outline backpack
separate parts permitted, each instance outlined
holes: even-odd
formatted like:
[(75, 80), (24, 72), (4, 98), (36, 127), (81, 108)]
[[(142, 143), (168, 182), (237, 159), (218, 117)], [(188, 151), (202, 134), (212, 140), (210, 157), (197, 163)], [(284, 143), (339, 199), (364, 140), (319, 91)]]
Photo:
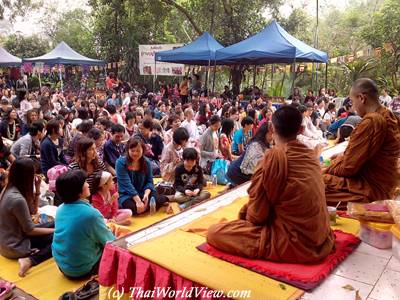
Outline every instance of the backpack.
[(67, 166), (63, 165), (56, 165), (47, 171), (47, 175), (49, 182), (49, 189), (51, 192), (55, 192), (56, 190), (56, 179), (62, 174), (68, 171), (68, 170)]

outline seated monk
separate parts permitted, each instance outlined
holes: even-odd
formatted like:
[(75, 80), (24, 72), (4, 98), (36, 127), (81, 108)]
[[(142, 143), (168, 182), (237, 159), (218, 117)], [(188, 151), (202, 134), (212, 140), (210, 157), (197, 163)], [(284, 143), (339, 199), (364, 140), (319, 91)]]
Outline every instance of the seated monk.
[(362, 119), (358, 126), (352, 132), (349, 143), (343, 155), (334, 159), (331, 166), (325, 170), (324, 181), (326, 186), (325, 191), (328, 205), (335, 205), (340, 201), (345, 208), (348, 201), (367, 202), (392, 198), (395, 189), (399, 183), (399, 177), (397, 164), (400, 154), (400, 120), (390, 111), (379, 103), (379, 92), (375, 83), (369, 79), (358, 79), (353, 85), (350, 92), (350, 96), (353, 106)]
[(249, 197), (248, 203), (244, 205), (239, 213), (239, 220), (214, 225), (209, 228), (207, 239), (209, 244), (222, 251), (232, 254), (250, 258), (292, 263), (311, 263), (319, 261), (327, 256), (333, 249), (335, 239), (330, 227), (324, 192), (324, 187), (320, 165), (314, 152), (296, 139), (298, 134), (302, 131), (302, 115), (295, 107), (285, 106), (276, 111), (272, 118), (273, 129), (276, 146), (266, 153), (262, 162), (258, 166), (252, 178), (252, 182), (248, 191)]

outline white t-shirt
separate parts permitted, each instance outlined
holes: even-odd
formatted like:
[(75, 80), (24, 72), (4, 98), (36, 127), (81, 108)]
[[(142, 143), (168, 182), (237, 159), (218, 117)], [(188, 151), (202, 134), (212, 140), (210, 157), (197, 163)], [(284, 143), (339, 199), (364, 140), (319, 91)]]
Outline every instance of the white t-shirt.
[(382, 105), (386, 106), (387, 107), (388, 107), (392, 100), (391, 96), (387, 95), (388, 96), (380, 96), (379, 99)]
[(75, 129), (76, 129), (79, 124), (82, 123), (82, 119), (78, 118), (77, 118), (73, 120), (72, 123), (72, 128)]
[(195, 121), (193, 120), (192, 119), (189, 123), (187, 120), (184, 120), (181, 125), (181, 127), (186, 128), (189, 134), (190, 140), (193, 141), (198, 141), (199, 139), (199, 133), (197, 125)]
[(130, 96), (128, 96), (124, 98), (123, 102), (123, 106), (128, 106), (129, 105), (131, 100)]
[(333, 112), (326, 112), (323, 118), (323, 120), (332, 122), (335, 116), (335, 113)]

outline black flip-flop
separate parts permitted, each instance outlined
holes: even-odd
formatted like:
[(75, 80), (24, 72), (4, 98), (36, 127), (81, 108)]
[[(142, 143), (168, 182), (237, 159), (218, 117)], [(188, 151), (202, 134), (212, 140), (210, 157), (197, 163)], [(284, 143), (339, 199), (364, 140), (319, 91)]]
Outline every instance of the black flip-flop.
[(77, 300), (75, 293), (71, 292), (68, 292), (64, 293), (61, 297), (60, 295), (59, 300)]
[(82, 287), (80, 288), (75, 292), (76, 300), (84, 300), (89, 298), (99, 293), (99, 284), (97, 280), (93, 279), (88, 282)]

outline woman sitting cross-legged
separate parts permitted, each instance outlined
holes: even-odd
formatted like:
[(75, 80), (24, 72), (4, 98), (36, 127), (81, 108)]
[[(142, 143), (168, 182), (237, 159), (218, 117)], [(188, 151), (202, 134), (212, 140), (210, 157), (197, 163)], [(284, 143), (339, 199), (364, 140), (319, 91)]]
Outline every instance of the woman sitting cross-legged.
[(86, 174), (81, 170), (70, 170), (60, 175), (56, 181), (56, 187), (57, 193), (63, 203), (57, 210), (56, 215), (55, 229), (52, 247), (52, 252), (55, 260), (59, 268), (64, 275), (71, 279), (82, 279), (97, 274), (100, 261), (105, 244), (115, 238), (104, 222), (104, 218), (99, 211), (90, 205), (86, 199), (90, 196), (89, 186), (86, 180)]
[(140, 138), (130, 138), (126, 147), (126, 155), (119, 158), (116, 162), (116, 169), (119, 197), (119, 204), (121, 208), (131, 209), (133, 214), (134, 215), (143, 213), (148, 210), (151, 199), (153, 196), (158, 207), (169, 201), (167, 197), (156, 193), (153, 181), (153, 177), (150, 162), (144, 155), (146, 150), (146, 146)]
[(255, 171), (256, 167), (263, 157), (270, 144), (272, 141), (272, 133), (268, 124), (264, 124), (258, 128), (255, 136), (253, 137), (245, 151), (241, 154), (239, 158), (232, 162), (229, 166), (227, 174), (227, 177), (233, 186), (239, 185), (246, 182), (250, 180), (252, 175)]
[(103, 161), (99, 160), (96, 149), (95, 141), (87, 137), (81, 137), (77, 143), (75, 157), (74, 159), (75, 161), (69, 165), (69, 169), (74, 170), (83, 170), (87, 175), (87, 181), (89, 185), (90, 195), (93, 195), (96, 191), (94, 185), (95, 177), (100, 175), (102, 171), (106, 171), (106, 167)]
[(35, 176), (35, 166), (33, 160), (29, 158), (19, 158), (13, 162), (10, 168), (8, 182), (0, 197), (0, 254), (5, 257), (18, 260), (20, 267), (19, 274), (22, 278), (31, 267), (37, 265), (51, 257), (51, 246), (54, 228), (41, 228), (34, 225), (31, 215), (36, 213), (41, 181), (40, 177)]

